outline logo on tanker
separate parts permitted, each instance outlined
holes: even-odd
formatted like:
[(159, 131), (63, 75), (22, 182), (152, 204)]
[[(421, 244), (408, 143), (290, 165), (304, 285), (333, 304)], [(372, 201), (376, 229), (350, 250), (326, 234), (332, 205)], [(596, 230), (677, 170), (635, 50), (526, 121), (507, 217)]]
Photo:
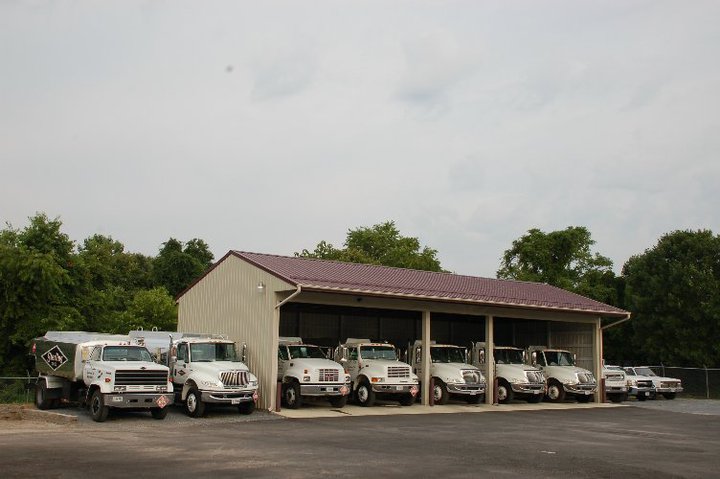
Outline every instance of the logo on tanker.
[(46, 363), (54, 370), (56, 370), (68, 361), (68, 359), (63, 353), (58, 346), (55, 346), (46, 352), (41, 356)]

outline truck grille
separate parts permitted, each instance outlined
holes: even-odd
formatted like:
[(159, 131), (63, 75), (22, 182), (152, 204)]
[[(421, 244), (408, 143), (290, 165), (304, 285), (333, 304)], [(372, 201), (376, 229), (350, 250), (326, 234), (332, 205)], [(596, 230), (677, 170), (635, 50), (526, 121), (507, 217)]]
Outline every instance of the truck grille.
[(388, 378), (410, 378), (410, 371), (409, 367), (388, 366)]
[(607, 374), (606, 376), (606, 380), (609, 381), (622, 381), (625, 379), (623, 374)]
[(637, 382), (637, 386), (641, 388), (652, 388), (653, 386), (653, 384), (651, 380), (638, 380)]
[(319, 382), (339, 382), (339, 371), (336, 369), (319, 369)]
[(115, 386), (166, 386), (168, 381), (168, 372), (160, 370), (156, 371), (130, 370), (118, 370), (115, 374)]
[(476, 384), (480, 382), (480, 376), (478, 372), (473, 370), (462, 370), (462, 372), (463, 378), (466, 384)]
[(526, 376), (529, 383), (542, 383), (544, 382), (544, 378), (542, 373), (538, 371), (526, 371)]
[(224, 386), (245, 386), (248, 382), (248, 372), (244, 371), (224, 371), (220, 373), (220, 379)]
[(676, 388), (680, 386), (680, 383), (677, 381), (662, 381), (660, 385), (663, 388)]

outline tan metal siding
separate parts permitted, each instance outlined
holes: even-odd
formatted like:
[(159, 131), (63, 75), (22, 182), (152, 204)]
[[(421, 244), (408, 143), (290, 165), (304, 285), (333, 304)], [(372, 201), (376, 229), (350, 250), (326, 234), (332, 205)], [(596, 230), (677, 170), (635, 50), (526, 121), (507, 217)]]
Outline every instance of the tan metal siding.
[(590, 371), (595, 371), (594, 365), (595, 341), (594, 335), (595, 325), (593, 324), (549, 322), (550, 334), (550, 342), (549, 347), (561, 349), (565, 349), (577, 354), (577, 365)]
[[(275, 306), (279, 301), (277, 292), (284, 291), (283, 296), (294, 287), (234, 256), (229, 256), (181, 297), (178, 303), (178, 330), (185, 332), (218, 333), (226, 335), (239, 343), (247, 343), (247, 364), (250, 369), (259, 379), (259, 408), (270, 409), (275, 406), (275, 396), (277, 369), (277, 353), (273, 345), (277, 344), (278, 321)], [(264, 292), (258, 292), (257, 286), (262, 282), (265, 286)]]

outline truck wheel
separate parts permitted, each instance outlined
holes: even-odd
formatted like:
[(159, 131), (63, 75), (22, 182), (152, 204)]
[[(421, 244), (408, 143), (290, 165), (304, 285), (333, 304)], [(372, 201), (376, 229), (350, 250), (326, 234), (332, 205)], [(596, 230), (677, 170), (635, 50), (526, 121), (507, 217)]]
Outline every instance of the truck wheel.
[(510, 385), (506, 380), (503, 379), (498, 381), (497, 398), (498, 403), (506, 404), (510, 402), (514, 399), (514, 394)]
[(345, 395), (341, 396), (335, 396), (330, 398), (329, 400), (332, 407), (339, 408), (343, 408), (347, 403), (348, 399), (348, 395)]
[(36, 384), (35, 391), (35, 404), (37, 408), (41, 410), (45, 410), (51, 408), (54, 402), (54, 401), (48, 398), (48, 394), (47, 387), (44, 381), (43, 381)]
[(527, 397), (527, 402), (530, 403), (539, 403), (542, 399), (542, 394), (532, 394)]
[(153, 419), (155, 419), (160, 420), (165, 419), (168, 413), (168, 409), (169, 408), (166, 407), (162, 408), (154, 408), (150, 410)]
[(639, 401), (646, 401), (647, 397), (643, 394), (638, 393), (636, 396), (636, 399)]
[(561, 383), (556, 380), (553, 380), (548, 383), (547, 395), (547, 399), (551, 402), (560, 402), (564, 401), (565, 397), (565, 392)]
[(662, 394), (664, 398), (668, 400), (672, 400), (675, 399), (676, 395), (676, 393), (672, 392), (670, 393), (664, 393)]
[(302, 406), (302, 397), (300, 393), (300, 385), (297, 381), (293, 381), (284, 385), (284, 389), (283, 396), (285, 400), (286, 406), (291, 409), (297, 409)]
[(478, 404), (482, 403), (484, 399), (484, 395), (480, 394), (475, 394), (477, 395), (467, 395), (465, 399), (468, 404)]
[(362, 380), (358, 386), (356, 392), (356, 396), (358, 403), (362, 406), (366, 407), (373, 406), (375, 402), (375, 394), (367, 380)]
[(411, 394), (407, 393), (409, 394), (404, 394), (400, 397), (399, 402), (401, 406), (410, 406), (414, 404), (415, 402), (415, 397)]
[(623, 401), (624, 399), (624, 395), (622, 394), (609, 394), (607, 395), (609, 400), (614, 403), (619, 403)]
[(434, 403), (440, 405), (444, 405), (448, 403), (449, 399), (449, 395), (446, 384), (440, 379), (435, 379), (434, 383), (433, 396)]
[(206, 406), (202, 400), (201, 395), (197, 388), (193, 387), (189, 391), (186, 398), (185, 405), (185, 409), (188, 416), (193, 417), (201, 417), (204, 415)]
[(109, 407), (105, 405), (104, 406), (104, 402), (101, 391), (98, 389), (94, 391), (94, 392), (91, 398), (90, 405), (90, 411), (92, 419), (97, 422), (103, 422), (107, 419), (109, 412)]
[(253, 401), (249, 401), (247, 402), (243, 402), (238, 405), (238, 409), (239, 413), (245, 415), (249, 415), (253, 413), (255, 409), (255, 402)]

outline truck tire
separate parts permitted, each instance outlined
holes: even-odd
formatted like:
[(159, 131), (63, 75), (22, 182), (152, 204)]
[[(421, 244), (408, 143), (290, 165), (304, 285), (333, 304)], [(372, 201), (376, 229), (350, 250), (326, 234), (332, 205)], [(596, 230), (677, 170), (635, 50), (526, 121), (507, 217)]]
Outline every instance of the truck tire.
[(337, 408), (343, 408), (347, 403), (348, 399), (348, 395), (345, 395), (341, 396), (335, 396), (330, 398), (329, 400), (332, 407)]
[(614, 403), (620, 403), (625, 399), (625, 395), (621, 393), (619, 394), (608, 394), (607, 396), (610, 401)]
[(676, 393), (672, 392), (668, 393), (662, 393), (663, 397), (668, 400), (672, 400), (676, 398)]
[(41, 381), (36, 384), (35, 391), (35, 404), (37, 408), (41, 410), (45, 410), (51, 408), (54, 404), (54, 400), (48, 398), (48, 392), (47, 387), (45, 381)]
[(498, 381), (497, 396), (497, 402), (502, 404), (506, 404), (512, 402), (514, 398), (514, 393), (509, 383), (505, 379), (501, 379)]
[(185, 405), (185, 410), (187, 415), (194, 418), (201, 417), (205, 414), (206, 404), (202, 401), (201, 394), (196, 387), (192, 387), (189, 391), (186, 398)]
[(643, 394), (639, 393), (636, 395), (636, 399), (639, 401), (646, 401), (647, 399), (647, 397)]
[(434, 387), (432, 392), (433, 394), (434, 404), (443, 405), (447, 404), (449, 400), (449, 395), (446, 384), (441, 380), (436, 378), (434, 381)]
[(168, 413), (168, 407), (164, 407), (162, 408), (152, 408), (151, 411), (150, 410), (153, 419), (160, 420), (165, 419)]
[(96, 389), (93, 394), (90, 401), (90, 411), (92, 419), (97, 422), (103, 422), (107, 419), (109, 412), (109, 407), (104, 404), (104, 400), (101, 391), (98, 389)]
[(564, 389), (562, 385), (559, 381), (555, 380), (548, 381), (547, 398), (549, 402), (561, 402), (565, 400), (565, 393)]
[(285, 402), (286, 407), (293, 409), (297, 409), (301, 407), (303, 402), (300, 385), (297, 381), (293, 380), (293, 381), (283, 384), (283, 398)]
[(372, 389), (368, 381), (365, 379), (360, 382), (356, 390), (356, 398), (359, 404), (364, 407), (369, 407), (374, 405), (376, 398), (375, 392)]
[(255, 402), (253, 401), (249, 401), (247, 402), (243, 402), (238, 405), (238, 409), (239, 413), (245, 415), (249, 415), (253, 413), (255, 409)]

